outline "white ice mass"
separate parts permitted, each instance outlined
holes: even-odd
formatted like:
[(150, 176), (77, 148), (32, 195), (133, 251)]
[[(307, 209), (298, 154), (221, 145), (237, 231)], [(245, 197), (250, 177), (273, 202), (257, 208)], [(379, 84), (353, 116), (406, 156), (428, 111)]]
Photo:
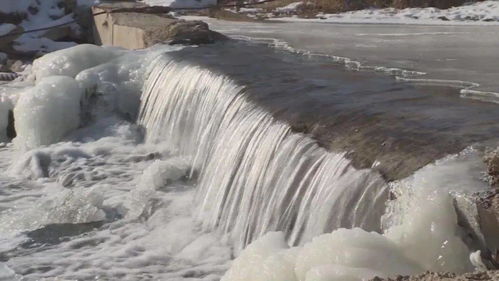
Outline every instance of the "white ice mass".
[(14, 141), (18, 146), (28, 148), (34, 148), (43, 145), (51, 144), (58, 141), (65, 135), (79, 126), (80, 122), (80, 102), (83, 95), (84, 91), (74, 79), (62, 76), (52, 76), (40, 79), (34, 87), (21, 94), (14, 108), (15, 128), (18, 135)]

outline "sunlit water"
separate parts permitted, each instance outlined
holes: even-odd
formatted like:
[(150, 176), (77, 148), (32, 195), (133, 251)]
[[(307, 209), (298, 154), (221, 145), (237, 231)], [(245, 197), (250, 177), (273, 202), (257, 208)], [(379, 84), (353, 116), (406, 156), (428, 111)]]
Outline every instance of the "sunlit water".
[[(0, 261), (0, 279), (52, 280), (56, 277), (65, 280), (220, 280), (230, 267), (233, 259), (239, 256), (224, 280), (265, 280), (280, 281), (357, 280), (361, 278), (434, 270), (462, 271), (473, 270), (468, 258), (471, 251), (460, 238), (450, 193), (470, 193), (487, 188), (482, 173), (485, 169), (476, 150), (470, 148), (429, 165), (408, 178), (387, 184), (378, 172), (370, 169), (357, 170), (342, 153), (329, 152), (308, 135), (293, 132), (288, 124), (278, 120), (251, 100), (244, 85), (228, 76), (189, 62), (180, 62), (162, 50), (140, 54), (132, 53), (80, 73), (76, 79), (85, 90), (93, 89), (98, 94), (93, 100), (84, 98), (92, 119), (57, 143), (27, 150), (9, 144), (0, 149)], [(18, 140), (42, 140), (43, 133), (23, 134)], [(383, 262), (366, 262), (380, 255), (391, 256)], [(397, 200), (387, 203), (389, 190), (396, 194)], [(32, 127), (27, 120), (25, 124), (33, 133), (44, 128)], [(125, 121), (137, 115), (137, 122)]]

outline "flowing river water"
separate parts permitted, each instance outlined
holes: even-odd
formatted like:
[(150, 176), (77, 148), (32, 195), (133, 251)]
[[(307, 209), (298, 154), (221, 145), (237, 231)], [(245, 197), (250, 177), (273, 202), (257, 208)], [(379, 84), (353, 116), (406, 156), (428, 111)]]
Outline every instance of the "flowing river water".
[[(417, 85), (374, 72), (347, 69), (334, 58), (301, 55), (254, 42), (234, 41), (207, 46), (178, 48), (159, 46), (149, 50), (129, 52), (85, 46), (44, 60), (32, 68), (37, 82), (2, 87), (3, 106), (14, 108), (17, 138), (1, 148), (0, 205), (0, 280), (215, 280), (265, 280), (280, 281), (359, 280), (376, 276), (417, 273), (427, 270), (463, 272), (473, 270), (468, 256), (475, 250), (465, 239), (454, 209), (453, 198), (488, 189), (481, 152), (481, 145), (495, 143), (499, 132), (497, 104), (460, 98), (459, 89), (438, 85)], [(68, 91), (67, 79), (73, 79), (84, 92), (77, 100), (81, 107), (76, 115), (61, 110), (50, 97), (50, 91)], [(79, 126), (53, 145), (42, 142), (68, 123), (66, 116), (79, 116)], [(25, 94), (40, 95), (40, 108), (31, 111)], [(77, 59), (89, 53), (101, 60), (84, 66)], [(43, 78), (56, 75), (72, 76), (67, 78)], [(64, 67), (74, 70), (57, 73)]]

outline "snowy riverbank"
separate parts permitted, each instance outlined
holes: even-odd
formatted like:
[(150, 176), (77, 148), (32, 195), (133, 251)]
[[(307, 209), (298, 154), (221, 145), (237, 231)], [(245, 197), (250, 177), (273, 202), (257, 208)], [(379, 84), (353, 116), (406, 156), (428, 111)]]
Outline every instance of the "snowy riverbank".
[(326, 22), (333, 23), (358, 23), (381, 24), (410, 24), (453, 25), (474, 25), (478, 24), (483, 25), (495, 25), (499, 24), (499, 1), (494, 0), (490, 0), (446, 9), (430, 8), (415, 8), (397, 9), (393, 8), (377, 9), (374, 8), (334, 14), (318, 13), (311, 17), (308, 14), (306, 17), (302, 16), (303, 12), (308, 4), (304, 1), (297, 1), (282, 7), (278, 7), (271, 10), (260, 8), (242, 8), (241, 13), (256, 18), (284, 21)]

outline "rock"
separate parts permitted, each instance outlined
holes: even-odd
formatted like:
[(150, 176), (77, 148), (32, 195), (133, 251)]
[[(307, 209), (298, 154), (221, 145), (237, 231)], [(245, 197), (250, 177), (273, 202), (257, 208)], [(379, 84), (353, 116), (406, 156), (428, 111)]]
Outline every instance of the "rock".
[(496, 269), (499, 269), (499, 189), (495, 189), (486, 193), (478, 199), (477, 204), (477, 208), (480, 227), (482, 232), (488, 249), (491, 255), (490, 259)]
[(63, 39), (63, 38), (74, 37), (72, 29), (69, 24), (64, 26), (60, 26), (55, 28), (48, 29), (39, 37), (43, 37), (56, 41)]
[(8, 52), (12, 50), (12, 46), (11, 45), (12, 41), (13, 41), (19, 37), (24, 30), (23, 27), (19, 26), (15, 26), (17, 27), (4, 36), (0, 37), (0, 52), (3, 51)]
[(192, 44), (196, 45), (214, 43), (215, 41), (227, 39), (226, 37), (219, 33), (210, 30), (207, 23), (200, 21), (194, 21), (176, 20), (164, 27), (160, 27), (146, 32), (145, 41), (147, 46), (151, 46), (157, 43), (167, 42), (170, 44)]
[(0, 52), (0, 65), (5, 65), (7, 63), (8, 57), (5, 53)]
[(16, 61), (9, 60), (8, 64), (9, 66), (9, 70), (13, 72), (20, 72), (24, 71), (25, 65), (21, 60), (14, 60)]
[(468, 196), (461, 195), (454, 198), (454, 205), (458, 221), (458, 225), (461, 227), (462, 233), (461, 237), (470, 250), (474, 252), (475, 258), (487, 269), (499, 269), (499, 189), (495, 189), (484, 192), (478, 193)]
[(16, 24), (16, 25), (22, 22), (27, 16), (27, 14), (25, 13), (4, 13), (0, 12), (0, 23), (7, 23)]
[(164, 7), (149, 7), (139, 3), (134, 3), (121, 2), (112, 4), (108, 3), (92, 8), (93, 13), (104, 13), (94, 17), (94, 37), (97, 44), (109, 45), (122, 47), (130, 49), (139, 49), (146, 48), (157, 43), (182, 44), (199, 44), (212, 43), (218, 40), (225, 39), (226, 37), (217, 32), (211, 31), (206, 23), (199, 21), (188, 21), (176, 19), (166, 14), (169, 9)]
[(499, 148), (496, 148), (496, 149), (492, 151), (486, 152), (484, 159), (485, 163), (487, 164), (487, 168), (489, 177), (489, 181), (492, 186), (498, 186), (499, 184)]

